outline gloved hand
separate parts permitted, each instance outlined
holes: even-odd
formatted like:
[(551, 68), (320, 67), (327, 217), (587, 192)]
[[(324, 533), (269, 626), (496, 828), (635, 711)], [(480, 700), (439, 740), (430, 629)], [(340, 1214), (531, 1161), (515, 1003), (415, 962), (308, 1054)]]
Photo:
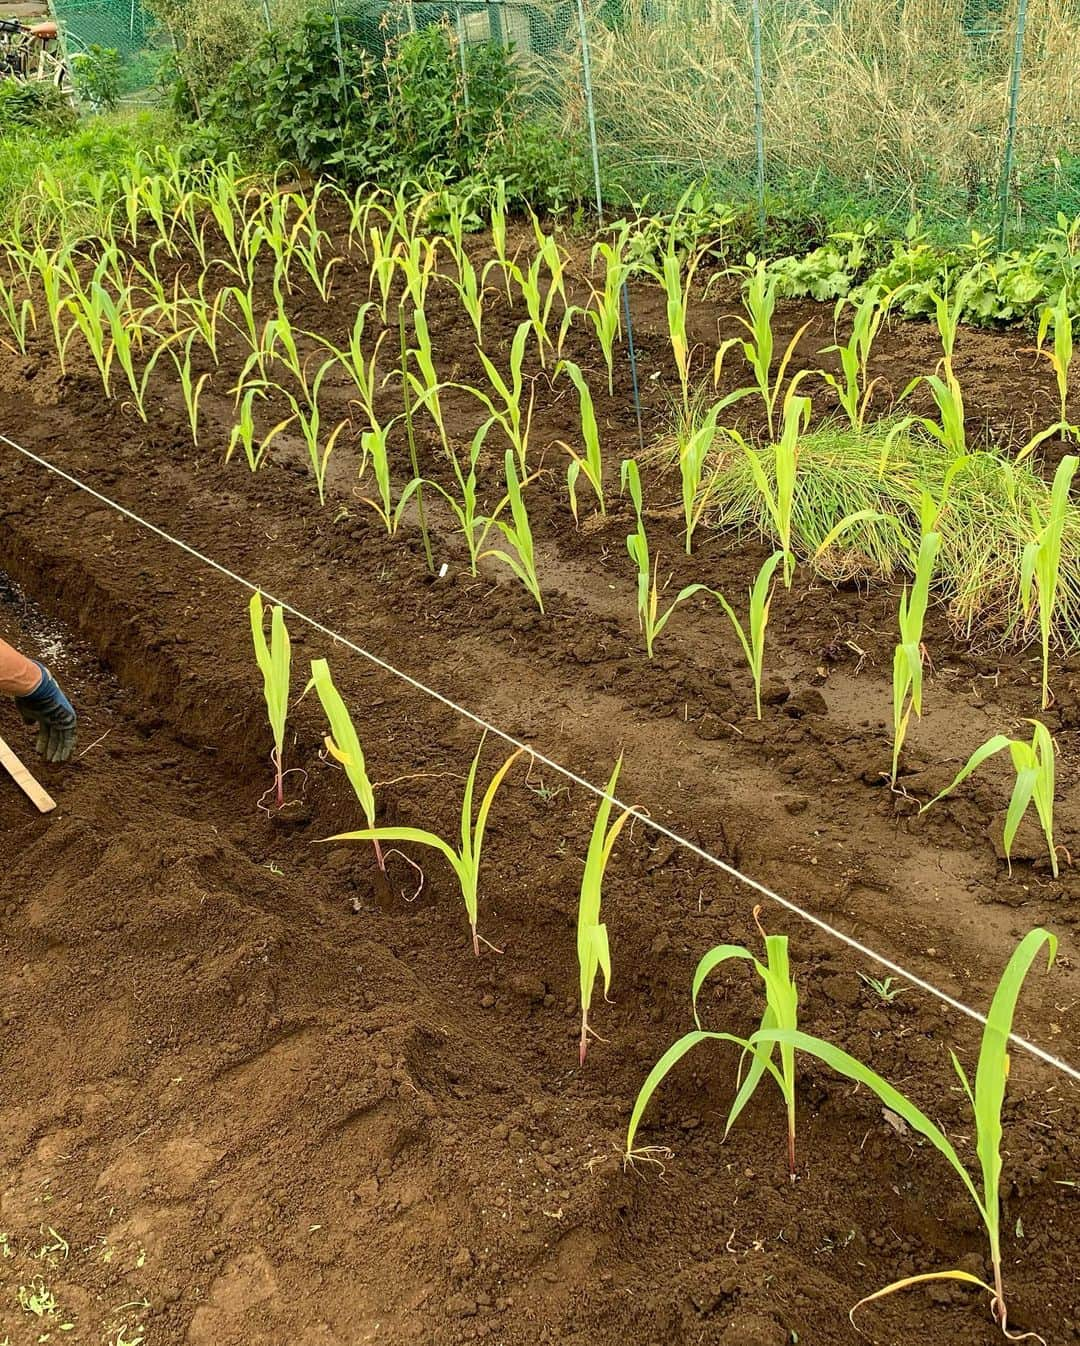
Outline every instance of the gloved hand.
[(75, 746), (77, 717), (72, 705), (44, 665), (37, 663), (42, 673), (41, 682), (34, 692), (15, 698), (15, 704), (24, 722), (38, 725), (37, 752), (49, 762), (64, 762), (69, 759)]

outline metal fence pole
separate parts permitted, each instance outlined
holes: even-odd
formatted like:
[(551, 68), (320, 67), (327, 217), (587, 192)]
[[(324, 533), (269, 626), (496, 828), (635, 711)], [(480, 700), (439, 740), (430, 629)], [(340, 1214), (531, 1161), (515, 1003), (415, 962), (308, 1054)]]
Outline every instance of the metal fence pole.
[(467, 114), (469, 110), (469, 96), (466, 54), (466, 33), (460, 4), (455, 6), (456, 27), (462, 79), (463, 103)]
[(764, 243), (766, 223), (765, 200), (764, 98), (763, 89), (761, 11), (760, 0), (751, 0), (753, 78), (756, 174), (756, 193), (758, 212), (758, 224), (761, 243)]
[[(590, 52), (584, 4), (584, 0), (576, 0), (577, 11), (582, 52), (582, 76), (591, 153), (596, 207), (599, 223), (603, 218), (603, 205)], [(643, 448), (643, 429), (639, 382), (628, 288), (624, 281), (622, 288), (622, 297), (627, 333), (627, 347), (639, 444)]]
[(582, 64), (583, 90), (585, 98), (587, 123), (590, 143), (596, 205), (598, 216), (602, 221), (603, 208), (594, 99), (591, 72), (590, 52), (584, 6), (583, 0), (576, 0), (576, 4), (582, 50)]
[(1004, 250), (1007, 233), (1007, 219), (1018, 115), (1019, 91), (1027, 13), (1027, 0), (1018, 0), (1016, 27), (1009, 86), (1007, 127), (999, 188), (999, 204), (998, 241), (999, 249)]
[(341, 85), (341, 94), (343, 101), (345, 96), (345, 67), (338, 6), (337, 0), (331, 0), (331, 7), (337, 63)]

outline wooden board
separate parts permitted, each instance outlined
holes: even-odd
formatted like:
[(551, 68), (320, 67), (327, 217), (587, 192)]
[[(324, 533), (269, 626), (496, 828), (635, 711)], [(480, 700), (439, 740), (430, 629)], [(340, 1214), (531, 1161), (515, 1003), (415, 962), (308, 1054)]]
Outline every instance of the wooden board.
[(0, 764), (35, 805), (42, 814), (52, 811), (56, 806), (55, 802), (47, 792), (37, 781), (6, 742), (0, 737)]
[(35, 19), (47, 19), (49, 15), (48, 4), (43, 0), (39, 0), (35, 4), (34, 0), (21, 0), (17, 3), (0, 3), (0, 18), (17, 19), (24, 21)]

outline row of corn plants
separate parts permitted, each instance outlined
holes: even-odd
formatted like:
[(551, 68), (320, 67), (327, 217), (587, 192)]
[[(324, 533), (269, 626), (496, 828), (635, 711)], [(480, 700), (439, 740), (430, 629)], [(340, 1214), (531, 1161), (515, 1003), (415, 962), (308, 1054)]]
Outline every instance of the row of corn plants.
[[(934, 1270), (903, 1277), (864, 1297), (850, 1309), (853, 1322), (859, 1309), (898, 1291), (936, 1280), (970, 1282), (989, 1294), (991, 1317), (1010, 1340), (1043, 1340), (1034, 1333), (1016, 1335), (1009, 1329), (1003, 1270), (1002, 1172), (1003, 1112), (1009, 1069), (1008, 1045), (1018, 998), (1027, 975), (1040, 952), (1047, 948), (1051, 966), (1057, 953), (1057, 938), (1043, 929), (1032, 930), (1013, 952), (993, 997), (985, 1023), (973, 1082), (954, 1051), (949, 1057), (971, 1108), (980, 1179), (976, 1182), (952, 1140), (914, 1101), (875, 1069), (827, 1039), (806, 1033), (800, 1026), (798, 985), (792, 969), (788, 935), (766, 933), (757, 907), (753, 915), (764, 944), (764, 960), (745, 947), (728, 943), (711, 948), (701, 958), (692, 977), (690, 1004), (694, 1025), (663, 1053), (642, 1084), (630, 1114), (624, 1146), (626, 1163), (672, 1156), (663, 1144), (642, 1145), (638, 1139), (651, 1101), (685, 1055), (709, 1042), (738, 1048), (735, 1094), (727, 1110), (726, 1137), (768, 1076), (777, 1085), (784, 1103), (787, 1169), (793, 1184), (797, 1179), (798, 1056), (810, 1057), (875, 1096), (916, 1135), (944, 1157), (977, 1209), (986, 1237), (993, 1282), (962, 1269)], [(407, 845), (440, 854), (454, 875), (466, 913), (474, 955), (480, 957), (482, 944), (495, 948), (478, 930), (482, 849), (488, 820), (502, 784), (525, 749), (515, 747), (490, 778), (476, 806), (483, 739), (469, 767), (461, 800), (459, 837), (451, 840), (430, 829), (378, 823), (376, 797), (357, 732), (325, 659), (313, 659), (306, 693), (316, 692), (328, 727), (324, 740), (328, 759), (342, 767), (366, 825), (328, 837), (326, 841), (372, 843), (379, 868), (385, 868), (384, 845)], [(604, 880), (618, 837), (636, 811), (616, 802), (622, 759), (615, 765), (596, 811), (579, 888), (576, 942), (580, 1009), (579, 1066), (585, 1066), (589, 1041), (597, 1035), (590, 1020), (598, 980), (607, 1000), (613, 977), (612, 946), (601, 906)], [(281, 607), (273, 608), (268, 642), (261, 595), (255, 593), (250, 604), (251, 629), (274, 743), (272, 754), (277, 801), (283, 801), (286, 728), (291, 682), (291, 647)], [(733, 961), (747, 964), (761, 984), (764, 1000), (759, 1026), (751, 1035), (704, 1026), (702, 999), (718, 968)], [(1021, 771), (1034, 769), (1022, 750), (1029, 746), (1004, 741), (986, 745), (983, 756), (1009, 745)], [(1037, 729), (1032, 754), (1044, 751), (1049, 739)]]

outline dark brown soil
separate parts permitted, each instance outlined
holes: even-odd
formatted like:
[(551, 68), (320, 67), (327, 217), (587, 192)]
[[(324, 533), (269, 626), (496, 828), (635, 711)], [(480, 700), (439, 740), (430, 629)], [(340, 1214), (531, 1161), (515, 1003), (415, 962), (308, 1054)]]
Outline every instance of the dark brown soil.
[[(474, 959), (449, 867), (423, 853), (424, 889), (398, 856), (382, 884), (367, 846), (313, 844), (361, 821), (339, 770), (320, 756), (322, 722), (310, 697), (291, 716), (288, 819), (261, 813), (270, 750), (241, 587), (4, 447), (2, 520), (0, 634), (49, 659), (81, 711), (80, 757), (67, 768), (39, 768), (61, 807), (44, 820), (2, 787), (0, 1211), (0, 1341), (219, 1346), (466, 1342), (772, 1346), (856, 1342), (847, 1309), (893, 1277), (959, 1264), (985, 1272), (979, 1218), (943, 1159), (893, 1128), (876, 1102), (807, 1059), (800, 1063), (799, 1183), (787, 1182), (782, 1102), (763, 1087), (726, 1142), (721, 1137), (736, 1070), (735, 1049), (699, 1047), (664, 1085), (641, 1138), (672, 1156), (624, 1170), (620, 1156), (632, 1099), (658, 1054), (692, 1024), (688, 985), (699, 955), (716, 942), (756, 943), (752, 890), (638, 824), (622, 833), (604, 891), (615, 975), (584, 1070), (577, 1069), (575, 905), (594, 801), (545, 768), (517, 766), (494, 804), (482, 874), (479, 930), (503, 951)], [(470, 579), (443, 511), (431, 509), (439, 581), (428, 578), (414, 519), (390, 540), (354, 493), (355, 450), (340, 441), (323, 510), (294, 443), (257, 476), (222, 459), (231, 422), (226, 373), (205, 396), (200, 449), (192, 449), (176, 388), (159, 383), (146, 427), (78, 367), (61, 379), (43, 346), (0, 365), (0, 425), (8, 435), (330, 627), (599, 784), (624, 752), (620, 794), (736, 867), (969, 1004), (984, 1008), (1016, 937), (1043, 922), (1063, 937), (1056, 968), (1032, 973), (1017, 1027), (1048, 1050), (1078, 1063), (1077, 871), (1053, 881), (1036, 841), (1021, 836), (1011, 878), (994, 851), (1006, 775), (992, 770), (924, 817), (884, 785), (896, 595), (886, 588), (832, 590), (805, 572), (775, 598), (767, 658), (771, 694), (759, 726), (733, 633), (705, 603), (679, 611), (648, 662), (636, 629), (623, 504), (574, 530), (558, 471), (529, 489), (547, 615), (498, 567)], [(1058, 1343), (1080, 1340), (1078, 1095), (1066, 1077), (1015, 1052), (1006, 1114), (1005, 1261), (1012, 1324)], [(763, 921), (790, 934), (804, 1025), (869, 1060), (937, 1118), (974, 1166), (972, 1126), (947, 1055), (975, 1062), (974, 1026), (910, 987), (886, 1005), (857, 976), (881, 970), (771, 903)], [(455, 834), (463, 777), (480, 737), (476, 726), (294, 619), (296, 692), (311, 657), (327, 655), (357, 722), (384, 819)], [(905, 762), (907, 793), (926, 798), (989, 733), (1014, 730), (1039, 707), (1034, 652), (972, 653), (936, 612), (928, 638), (934, 671)], [(972, 421), (1007, 439), (1045, 421), (1054, 398), (1022, 335), (964, 334), (959, 368)], [(977, 1292), (944, 1283), (864, 1308), (858, 1323), (874, 1342), (969, 1346), (1001, 1340)], [(652, 480), (650, 538), (677, 586), (698, 578), (741, 593), (765, 553), (757, 541), (707, 535), (685, 559), (669, 485)], [(1080, 665), (1055, 666), (1059, 843), (1080, 845)], [(659, 428), (670, 382), (661, 306), (644, 287), (635, 295), (648, 433)], [(716, 977), (704, 1011), (713, 1026), (745, 1035), (761, 1015), (759, 992), (743, 968)], [(538, 377), (533, 447), (551, 469), (574, 430), (576, 399)], [(480, 381), (466, 323), (437, 286), (428, 313), (448, 377)], [(911, 325), (881, 339), (879, 372), (897, 389), (935, 361), (932, 335)], [(352, 263), (341, 269), (329, 309), (301, 297), (297, 321), (341, 334), (367, 284)], [(624, 366), (613, 398), (598, 399), (610, 469), (637, 444)], [(787, 332), (811, 318), (804, 360), (828, 340), (830, 313), (798, 304), (783, 315)], [(499, 354), (518, 315), (494, 310), (485, 344)], [(600, 387), (599, 356), (577, 331), (568, 347)], [(449, 398), (455, 442), (475, 426), (475, 406)], [(703, 343), (732, 305), (719, 299), (695, 315)], [(60, 1312), (39, 1320), (22, 1301), (44, 1284)], [(0, 733), (28, 751), (15, 715), (4, 713)], [(483, 777), (503, 759), (488, 742)]]

